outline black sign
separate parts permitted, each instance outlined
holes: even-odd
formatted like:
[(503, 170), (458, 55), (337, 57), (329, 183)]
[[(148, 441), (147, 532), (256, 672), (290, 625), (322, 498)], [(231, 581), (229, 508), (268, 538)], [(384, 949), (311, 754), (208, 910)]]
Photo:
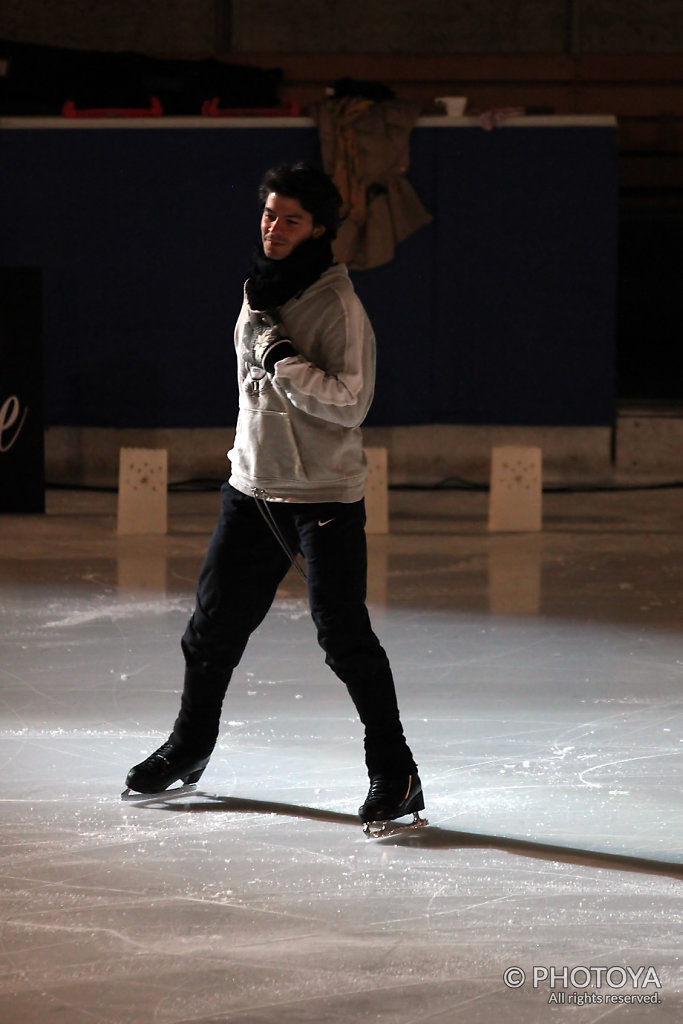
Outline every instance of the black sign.
[(0, 268), (0, 513), (41, 513), (45, 511), (44, 478), (43, 381), (42, 358), (42, 304), (41, 271), (36, 268)]

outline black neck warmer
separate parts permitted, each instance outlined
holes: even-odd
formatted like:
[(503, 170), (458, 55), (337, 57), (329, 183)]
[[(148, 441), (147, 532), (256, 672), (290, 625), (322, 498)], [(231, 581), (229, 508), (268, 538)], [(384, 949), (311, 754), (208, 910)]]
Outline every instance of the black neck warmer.
[(262, 243), (256, 247), (253, 254), (249, 278), (246, 283), (247, 298), (251, 308), (255, 310), (265, 310), (280, 306), (309, 287), (334, 262), (331, 243), (326, 234), (316, 239), (308, 239), (296, 246), (289, 256), (281, 260), (274, 260), (265, 256)]

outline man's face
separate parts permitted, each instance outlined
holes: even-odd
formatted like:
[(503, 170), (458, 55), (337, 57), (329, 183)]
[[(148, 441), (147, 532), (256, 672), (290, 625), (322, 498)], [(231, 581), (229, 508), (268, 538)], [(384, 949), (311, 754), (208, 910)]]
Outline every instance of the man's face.
[(264, 208), (261, 221), (261, 232), (264, 251), (268, 258), (279, 260), (288, 257), (297, 246), (308, 239), (320, 237), (325, 231), (324, 226), (314, 224), (312, 214), (304, 209), (298, 200), (273, 192), (268, 195)]

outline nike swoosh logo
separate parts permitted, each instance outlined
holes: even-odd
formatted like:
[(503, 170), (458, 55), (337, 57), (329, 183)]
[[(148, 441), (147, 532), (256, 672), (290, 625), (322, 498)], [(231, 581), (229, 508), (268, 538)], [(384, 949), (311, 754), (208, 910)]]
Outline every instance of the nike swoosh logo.
[(334, 521), (334, 516), (333, 518), (326, 521), (318, 521), (318, 526), (321, 527), (327, 525), (332, 522)]

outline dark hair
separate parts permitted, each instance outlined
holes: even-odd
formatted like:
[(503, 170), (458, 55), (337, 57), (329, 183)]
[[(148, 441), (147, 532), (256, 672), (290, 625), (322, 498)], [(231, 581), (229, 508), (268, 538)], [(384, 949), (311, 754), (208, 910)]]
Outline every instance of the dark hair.
[(272, 168), (266, 172), (259, 188), (259, 199), (262, 210), (265, 206), (268, 196), (273, 193), (296, 199), (306, 211), (312, 215), (314, 224), (324, 226), (330, 240), (336, 237), (340, 221), (340, 211), (343, 201), (338, 189), (330, 177), (319, 168), (311, 164), (301, 162), (293, 165), (283, 165)]

